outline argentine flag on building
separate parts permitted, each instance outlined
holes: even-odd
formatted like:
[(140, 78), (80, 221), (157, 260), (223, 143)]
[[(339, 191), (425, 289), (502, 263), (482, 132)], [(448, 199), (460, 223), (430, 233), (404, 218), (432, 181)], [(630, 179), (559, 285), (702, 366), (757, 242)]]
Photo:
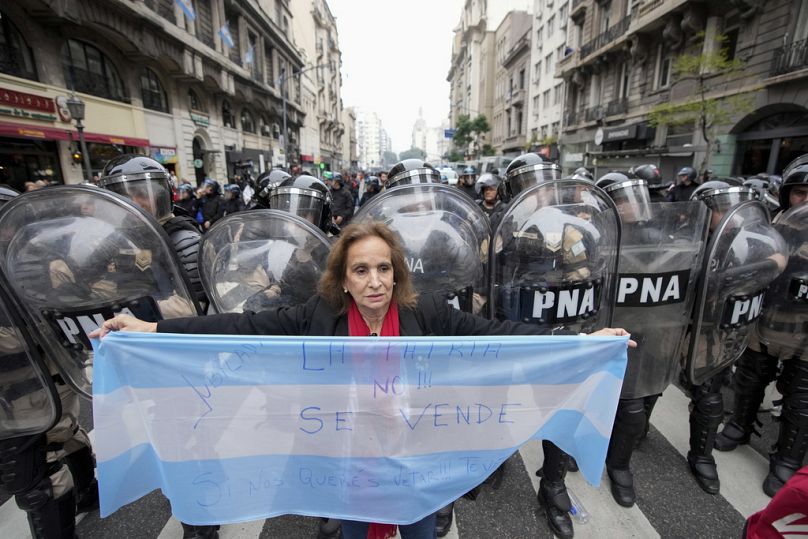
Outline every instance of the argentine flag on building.
[(192, 0), (175, 0), (186, 16), (190, 21), (194, 21), (196, 18), (195, 10), (194, 9)]
[(235, 45), (227, 23), (225, 23), (220, 29), (219, 34), (225, 45), (229, 48), (233, 48)]
[(314, 338), (113, 333), (95, 345), (94, 388), (95, 445), (102, 517), (158, 488), (169, 498), (175, 517), (190, 524), (222, 524), (293, 514), (406, 524), (421, 519), (478, 485), (523, 444), (532, 438), (549, 439), (576, 458), (586, 480), (599, 484), (626, 364), (626, 338), (565, 336), (523, 337)]

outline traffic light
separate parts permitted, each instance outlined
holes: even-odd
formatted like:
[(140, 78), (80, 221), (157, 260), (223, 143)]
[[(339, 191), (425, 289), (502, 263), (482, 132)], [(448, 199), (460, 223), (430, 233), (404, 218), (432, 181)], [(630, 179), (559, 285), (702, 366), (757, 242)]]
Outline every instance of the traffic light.
[(322, 161), (319, 165), (320, 170), (324, 170), (325, 168), (325, 163), (322, 163)]
[(75, 164), (81, 164), (82, 160), (82, 154), (79, 150), (74, 150), (71, 155), (72, 159)]

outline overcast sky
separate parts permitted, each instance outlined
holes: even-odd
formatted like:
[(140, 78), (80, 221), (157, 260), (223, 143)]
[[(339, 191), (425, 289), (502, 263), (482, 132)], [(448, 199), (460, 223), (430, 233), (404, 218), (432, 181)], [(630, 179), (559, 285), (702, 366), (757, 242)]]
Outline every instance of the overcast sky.
[(327, 0), (332, 13), (337, 19), (339, 44), (342, 55), (342, 97), (345, 108), (351, 106), (378, 113), (392, 141), (393, 151), (400, 152), (410, 147), (412, 128), (421, 106), (428, 126), (438, 126), (449, 114), (449, 85), (446, 79), (450, 68), (453, 31), (462, 14), (463, 0)]

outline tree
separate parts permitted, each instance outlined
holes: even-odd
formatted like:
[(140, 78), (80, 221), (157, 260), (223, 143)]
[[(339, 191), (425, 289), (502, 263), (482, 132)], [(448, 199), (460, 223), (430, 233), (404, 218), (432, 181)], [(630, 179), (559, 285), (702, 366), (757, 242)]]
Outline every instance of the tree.
[(452, 149), (443, 156), (443, 160), (450, 162), (462, 162), (464, 159), (464, 154), (456, 149)]
[(412, 158), (421, 159), (425, 159), (426, 155), (426, 151), (416, 147), (412, 147), (408, 150), (403, 151), (399, 155), (399, 160), (411, 159)]
[(398, 161), (398, 157), (396, 153), (391, 151), (384, 151), (383, 154), (383, 167), (385, 168), (390, 167)]
[(722, 76), (729, 81), (743, 70), (745, 64), (741, 60), (728, 58), (727, 49), (724, 45), (726, 36), (717, 36), (715, 50), (708, 52), (704, 52), (702, 33), (701, 54), (682, 53), (675, 60), (672, 67), (674, 80), (672, 86), (687, 81), (695, 81), (695, 87), (689, 98), (683, 101), (674, 103), (666, 102), (655, 106), (649, 113), (649, 123), (654, 126), (662, 125), (675, 126), (693, 124), (700, 132), (706, 147), (705, 155), (699, 167), (701, 173), (707, 170), (715, 141), (717, 137), (714, 130), (715, 126), (729, 123), (733, 117), (738, 114), (750, 112), (754, 107), (754, 99), (750, 92), (723, 97), (710, 97), (710, 93), (719, 90), (716, 79)]
[(455, 148), (464, 153), (468, 150), (469, 145), (474, 141), (477, 154), (483, 149), (482, 139), (483, 135), (491, 130), (490, 126), (485, 116), (481, 114), (477, 116), (474, 120), (471, 120), (469, 115), (459, 115), (453, 138)]

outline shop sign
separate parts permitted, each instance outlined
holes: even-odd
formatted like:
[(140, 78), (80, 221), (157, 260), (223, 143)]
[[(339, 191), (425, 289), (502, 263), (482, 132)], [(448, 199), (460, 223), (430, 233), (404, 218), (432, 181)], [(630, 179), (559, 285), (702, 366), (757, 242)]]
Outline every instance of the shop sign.
[(637, 134), (637, 124), (632, 124), (632, 125), (617, 127), (604, 130), (603, 138), (603, 142), (611, 142), (635, 139)]
[(56, 108), (52, 98), (20, 92), (4, 88), (0, 88), (0, 105), (8, 107), (25, 109), (39, 112), (50, 113), (52, 114), (56, 112)]
[(172, 164), (177, 163), (177, 157), (175, 148), (156, 147), (150, 147), (150, 154), (152, 158), (162, 164)]
[(193, 162), (193, 166), (198, 169), (203, 168), (204, 164), (202, 159), (195, 159)]
[(564, 163), (579, 163), (583, 162), (583, 153), (574, 153), (564, 152)]
[(192, 120), (195, 124), (200, 126), (207, 127), (210, 125), (210, 119), (208, 115), (191, 112), (190, 116)]

